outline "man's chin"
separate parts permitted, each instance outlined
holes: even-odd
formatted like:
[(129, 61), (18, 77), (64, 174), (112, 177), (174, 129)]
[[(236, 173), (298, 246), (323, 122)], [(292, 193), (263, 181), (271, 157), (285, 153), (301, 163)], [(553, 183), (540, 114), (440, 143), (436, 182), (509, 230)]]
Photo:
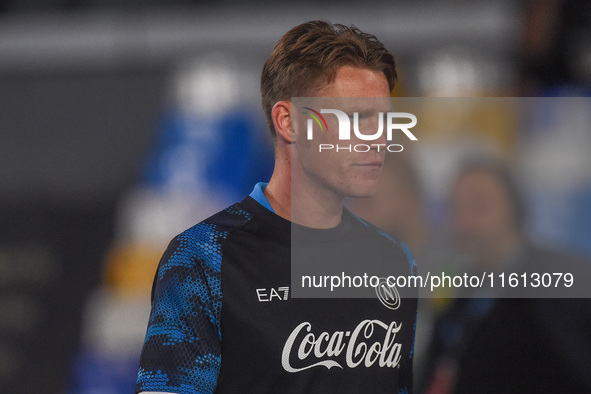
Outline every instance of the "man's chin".
[(376, 195), (378, 190), (377, 185), (377, 181), (375, 184), (365, 185), (352, 187), (348, 192), (346, 196), (354, 198), (368, 198), (372, 197)]

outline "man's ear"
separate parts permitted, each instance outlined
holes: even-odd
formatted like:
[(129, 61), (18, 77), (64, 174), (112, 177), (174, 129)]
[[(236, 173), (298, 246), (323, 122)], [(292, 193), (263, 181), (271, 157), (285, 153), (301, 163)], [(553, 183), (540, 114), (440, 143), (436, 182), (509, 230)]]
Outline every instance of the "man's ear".
[(295, 141), (295, 135), (292, 130), (291, 101), (279, 101), (273, 106), (272, 110), (271, 115), (274, 125), (278, 139), (283, 139), (286, 143), (290, 144)]

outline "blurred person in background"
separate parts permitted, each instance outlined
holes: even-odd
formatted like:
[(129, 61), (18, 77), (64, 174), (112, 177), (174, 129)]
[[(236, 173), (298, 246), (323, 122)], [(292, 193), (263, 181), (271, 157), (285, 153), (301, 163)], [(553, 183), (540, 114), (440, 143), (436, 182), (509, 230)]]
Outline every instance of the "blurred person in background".
[(521, 57), (519, 65), (521, 87), (520, 96), (589, 96), (591, 85), (591, 3), (574, 0), (528, 0), (523, 3), (523, 29)]
[[(212, 393), (261, 392), (328, 393), (391, 392), (408, 393), (412, 391), (412, 359), (417, 298), (406, 298), (393, 311), (375, 297), (350, 299), (314, 298), (292, 299), (289, 294), (292, 220), (298, 224), (295, 228), (315, 239), (314, 247), (327, 249), (338, 239), (345, 250), (329, 250), (337, 259), (354, 256), (356, 262), (365, 261), (368, 245), (384, 247), (389, 252), (379, 257), (407, 274), (414, 272), (414, 260), (406, 244), (389, 237), (344, 209), (344, 198), (351, 195), (368, 196), (375, 193), (384, 155), (375, 149), (361, 153), (330, 154), (330, 161), (315, 154), (312, 143), (303, 137), (303, 128), (297, 127), (300, 110), (289, 100), (299, 96), (384, 98), (387, 104), (396, 78), (394, 58), (376, 38), (355, 28), (313, 20), (295, 27), (283, 36), (265, 64), (261, 78), (263, 106), (275, 144), (275, 168), (269, 184), (259, 182), (246, 198), (175, 237), (161, 259), (152, 290), (152, 310), (140, 362), (136, 392)], [(334, 143), (337, 134), (326, 131), (321, 138)]]
[[(591, 305), (587, 299), (546, 298), (501, 298), (502, 294), (477, 291), (453, 300), (449, 308), (437, 320), (428, 354), (427, 369), (429, 377), (421, 391), (428, 393), (544, 393), (557, 392), (582, 393), (591, 391), (591, 380), (587, 368), (591, 363)], [(461, 169), (451, 192), (452, 230), (456, 248), (479, 272), (566, 272), (572, 267), (587, 264), (574, 256), (533, 244), (525, 234), (526, 221), (525, 206), (514, 179), (508, 169), (498, 162), (483, 160), (469, 163)]]

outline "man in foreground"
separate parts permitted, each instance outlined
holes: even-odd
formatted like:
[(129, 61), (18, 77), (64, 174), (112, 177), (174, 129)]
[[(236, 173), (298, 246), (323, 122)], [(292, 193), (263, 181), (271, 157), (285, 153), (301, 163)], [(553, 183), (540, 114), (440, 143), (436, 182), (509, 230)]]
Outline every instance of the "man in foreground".
[[(411, 274), (416, 264), (406, 245), (358, 218), (344, 208), (344, 197), (367, 197), (375, 193), (379, 174), (384, 160), (384, 150), (372, 149), (366, 152), (318, 152), (318, 142), (337, 142), (336, 125), (329, 120), (325, 130), (315, 129), (316, 142), (308, 139), (303, 110), (292, 103), (291, 97), (347, 97), (376, 98), (376, 104), (387, 102), (396, 78), (394, 58), (376, 38), (355, 28), (314, 21), (295, 27), (282, 37), (263, 68), (261, 86), (263, 106), (275, 145), (275, 168), (270, 182), (257, 184), (250, 196), (182, 233), (171, 242), (159, 265), (152, 294), (152, 310), (140, 363), (136, 392), (209, 393), (263, 392), (276, 393), (407, 393), (412, 391), (412, 362), (416, 309), (416, 298), (398, 297), (394, 306), (379, 298), (291, 298), (292, 231), (305, 238), (314, 264), (329, 266), (347, 260), (358, 262), (358, 267), (380, 259), (398, 273)], [(331, 255), (331, 261), (314, 257)], [(377, 126), (377, 122), (369, 122), (368, 128)]]

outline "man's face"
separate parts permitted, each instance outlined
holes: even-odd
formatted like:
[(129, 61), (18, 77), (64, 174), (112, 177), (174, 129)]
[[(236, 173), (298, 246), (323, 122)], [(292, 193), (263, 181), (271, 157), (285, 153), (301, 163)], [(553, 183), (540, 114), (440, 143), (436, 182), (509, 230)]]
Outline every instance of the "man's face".
[(385, 123), (382, 135), (379, 139), (367, 141), (357, 138), (353, 130), (353, 112), (359, 112), (358, 124), (360, 132), (367, 135), (376, 133), (379, 126), (379, 112), (388, 112), (390, 103), (388, 82), (383, 73), (352, 66), (343, 66), (337, 72), (334, 82), (315, 92), (316, 96), (324, 99), (315, 99), (314, 104), (316, 110), (325, 109), (338, 109), (350, 115), (351, 131), (351, 140), (338, 140), (338, 118), (332, 114), (323, 114), (328, 127), (323, 131), (315, 124), (312, 141), (307, 139), (306, 124), (308, 117), (292, 105), (292, 116), (297, 117), (292, 124), (292, 129), (296, 136), (295, 150), (292, 155), (292, 171), (298, 171), (292, 174), (292, 182), (304, 182), (313, 187), (329, 191), (341, 197), (364, 197), (374, 195), (377, 189), (378, 176), (382, 167), (385, 155), (385, 145), (379, 152), (374, 146), (368, 152), (356, 152), (352, 148), (350, 153), (347, 149), (331, 149), (319, 151), (320, 144), (344, 147), (354, 146), (358, 144), (370, 145), (377, 144), (386, 144)]
[(483, 171), (471, 171), (461, 176), (454, 188), (452, 194), (452, 217), (454, 238), (459, 249), (477, 261), (484, 261), (497, 254), (496, 252), (503, 247), (509, 237), (516, 237), (515, 220), (512, 216), (512, 211), (509, 197), (500, 180), (491, 174)]

